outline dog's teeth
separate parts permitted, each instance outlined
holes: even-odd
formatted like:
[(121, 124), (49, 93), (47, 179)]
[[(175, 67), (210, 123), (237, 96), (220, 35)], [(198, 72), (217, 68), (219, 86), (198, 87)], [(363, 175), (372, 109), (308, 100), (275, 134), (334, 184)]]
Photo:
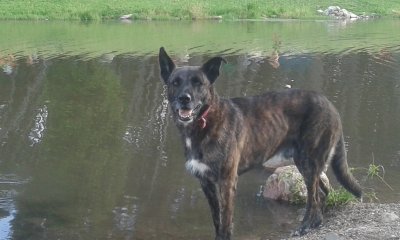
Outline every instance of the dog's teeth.
[(192, 110), (179, 110), (179, 115), (183, 118), (187, 118), (191, 117), (192, 113)]

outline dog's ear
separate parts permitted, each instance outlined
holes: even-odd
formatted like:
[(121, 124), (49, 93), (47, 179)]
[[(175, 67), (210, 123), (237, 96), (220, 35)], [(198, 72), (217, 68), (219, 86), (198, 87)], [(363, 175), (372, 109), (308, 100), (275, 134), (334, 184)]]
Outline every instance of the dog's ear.
[(163, 47), (161, 47), (159, 51), (159, 63), (161, 72), (161, 76), (163, 79), (166, 84), (167, 82), (169, 77), (175, 68), (176, 67), (174, 63), (168, 55)]
[(219, 75), (222, 62), (226, 63), (226, 61), (224, 58), (220, 57), (214, 57), (209, 60), (201, 66), (201, 69), (203, 72), (207, 77), (212, 85)]

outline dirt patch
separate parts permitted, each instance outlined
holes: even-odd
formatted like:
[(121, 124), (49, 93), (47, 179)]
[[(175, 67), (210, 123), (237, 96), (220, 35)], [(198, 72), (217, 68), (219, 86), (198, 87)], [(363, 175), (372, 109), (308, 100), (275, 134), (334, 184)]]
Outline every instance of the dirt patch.
[(305, 240), (346, 240), (383, 239), (388, 239), (392, 240), (396, 239), (400, 239), (400, 204), (388, 204), (366, 203), (357, 203), (339, 207), (331, 208), (326, 211), (323, 225), (317, 229), (316, 229), (301, 237), (294, 237), (288, 239)]

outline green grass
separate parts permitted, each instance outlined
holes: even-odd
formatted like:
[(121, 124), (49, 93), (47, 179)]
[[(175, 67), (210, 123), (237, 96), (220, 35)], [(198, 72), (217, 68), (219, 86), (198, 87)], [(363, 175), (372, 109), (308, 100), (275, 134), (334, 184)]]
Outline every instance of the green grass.
[(190, 0), (155, 0), (151, 1), (137, 0), (44, 0), (2, 0), (0, 3), (0, 19), (37, 20), (93, 20), (97, 21), (111, 19), (116, 19), (125, 14), (133, 14), (133, 19), (202, 19), (214, 16), (221, 16), (225, 19), (257, 19), (274, 17), (281, 18), (320, 18), (316, 12), (317, 9), (324, 9), (330, 5), (337, 5), (357, 14), (366, 13), (375, 13), (382, 16), (398, 16), (400, 12), (400, 1), (396, 0), (343, 0), (333, 1), (323, 0), (319, 1), (315, 0), (296, 0), (292, 1), (286, 0), (247, 0), (243, 1), (235, 0), (226, 0), (222, 1), (208, 0), (202, 0), (198, 1)]
[(331, 189), (326, 200), (326, 205), (329, 206), (337, 206), (346, 204), (357, 201), (357, 199), (350, 193), (346, 190), (343, 188), (341, 187), (337, 189)]

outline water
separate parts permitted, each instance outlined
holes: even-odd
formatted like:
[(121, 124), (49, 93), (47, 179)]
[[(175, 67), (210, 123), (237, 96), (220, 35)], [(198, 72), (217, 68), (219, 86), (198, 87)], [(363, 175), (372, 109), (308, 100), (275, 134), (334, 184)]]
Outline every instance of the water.
[[(342, 116), (350, 166), (356, 167), (355, 174), (367, 192), (375, 192), (380, 202), (399, 202), (400, 138), (400, 49), (399, 20), (379, 20), (366, 22), (306, 21), (241, 22), (149, 22), (86, 24), (62, 22), (0, 22), (0, 161), (0, 239), (212, 239), (213, 229), (206, 200), (196, 180), (185, 172), (182, 146), (170, 117), (163, 84), (159, 78), (157, 55), (159, 47), (164, 46), (178, 64), (198, 65), (214, 55), (221, 55), (229, 61), (222, 69), (222, 75), (216, 83), (219, 93), (226, 97), (253, 95), (270, 89), (297, 88), (317, 90), (325, 94), (336, 105)], [(261, 199), (256, 195), (268, 174), (261, 169), (241, 176), (236, 200), (235, 233), (238, 239), (274, 239), (287, 236), (298, 223), (298, 208)], [(393, 192), (381, 180), (367, 178), (366, 169), (371, 162), (382, 166), (385, 181), (392, 187)]]

